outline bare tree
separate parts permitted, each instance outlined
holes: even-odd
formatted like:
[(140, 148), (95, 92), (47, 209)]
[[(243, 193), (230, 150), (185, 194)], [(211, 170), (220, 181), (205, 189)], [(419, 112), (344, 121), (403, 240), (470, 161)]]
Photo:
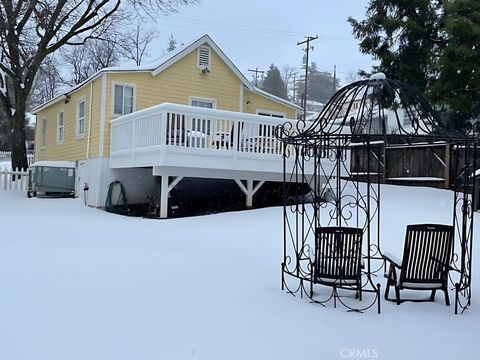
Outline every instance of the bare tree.
[(297, 75), (297, 70), (296, 68), (289, 65), (287, 65), (282, 68), (281, 75), (286, 87), (287, 94), (289, 98), (290, 99), (294, 100), (295, 94), (294, 95), (295, 89), (295, 78)]
[(115, 41), (111, 40), (90, 39), (82, 46), (69, 46), (60, 50), (61, 58), (63, 65), (68, 69), (67, 73), (71, 74), (70, 78), (64, 80), (65, 84), (72, 85), (79, 84), (87, 79), (96, 72), (104, 68), (118, 65), (120, 55)]
[(181, 5), (185, 5), (198, 2), (194, 0), (132, 0), (128, 1), (110, 0), (0, 0), (0, 69), (12, 82), (13, 96), (9, 96), (6, 92), (0, 91), (0, 105), (3, 109), (11, 132), (10, 140), (13, 167), (26, 168), (27, 164), (25, 144), (26, 135), (25, 130), (25, 116), (27, 99), (30, 93), (37, 74), (46, 57), (68, 44), (73, 45), (83, 45), (87, 39), (101, 38), (124, 18), (128, 5), (144, 13), (155, 14), (174, 11)]
[(27, 103), (28, 104), (27, 108), (31, 108), (41, 104), (56, 96), (61, 89), (63, 84), (63, 81), (59, 70), (61, 67), (57, 58), (52, 54), (47, 56), (41, 65), (35, 77)]
[(123, 39), (118, 44), (122, 55), (125, 59), (129, 60), (133, 60), (137, 66), (142, 64), (143, 59), (148, 56), (147, 48), (150, 43), (159, 36), (158, 30), (150, 29), (144, 29), (143, 25), (139, 22), (138, 21), (134, 27), (131, 30), (127, 32)]

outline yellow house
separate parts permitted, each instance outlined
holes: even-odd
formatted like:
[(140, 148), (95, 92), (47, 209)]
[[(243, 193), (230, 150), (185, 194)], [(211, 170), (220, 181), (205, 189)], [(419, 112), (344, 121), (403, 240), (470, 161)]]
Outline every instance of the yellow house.
[[(197, 40), (148, 65), (132, 67), (115, 67), (102, 69), (85, 81), (35, 109), (37, 119), (35, 140), (36, 144), (35, 161), (48, 160), (77, 161), (77, 193), (82, 197), (84, 187), (88, 187), (87, 200), (91, 206), (104, 206), (108, 182), (120, 179), (125, 185), (131, 202), (141, 202), (160, 185), (157, 177), (162, 177), (163, 195), (185, 176), (235, 179), (244, 192), (253, 194), (253, 181), (281, 180), (272, 174), (277, 172), (280, 161), (278, 147), (274, 150), (274, 127), (286, 118), (296, 119), (301, 107), (256, 88), (237, 68), (207, 34)], [(252, 159), (275, 159), (278, 166), (265, 177), (244, 164), (246, 152)], [(219, 167), (211, 165), (230, 156), (230, 163)], [(162, 203), (165, 216), (167, 203)], [(187, 156), (193, 157), (186, 161)]]

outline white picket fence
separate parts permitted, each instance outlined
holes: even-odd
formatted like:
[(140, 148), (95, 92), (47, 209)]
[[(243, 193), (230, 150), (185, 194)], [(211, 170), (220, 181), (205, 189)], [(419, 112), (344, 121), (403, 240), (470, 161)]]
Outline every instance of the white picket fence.
[(0, 191), (27, 191), (28, 185), (28, 170), (21, 169), (20, 171), (18, 168), (14, 171), (6, 169), (0, 172)]
[[(0, 151), (0, 161), (11, 161), (11, 152), (9, 151)], [(34, 151), (32, 150), (27, 150), (27, 161), (29, 167), (34, 161)]]

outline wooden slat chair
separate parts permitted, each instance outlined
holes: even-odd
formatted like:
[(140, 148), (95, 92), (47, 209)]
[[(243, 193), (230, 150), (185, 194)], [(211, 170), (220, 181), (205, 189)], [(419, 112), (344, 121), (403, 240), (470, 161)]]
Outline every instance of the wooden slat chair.
[(355, 289), (359, 298), (361, 301), (361, 291), (362, 245), (363, 232), (361, 228), (338, 227), (320, 227), (316, 229), (315, 248), (315, 256), (312, 262), (312, 271), (311, 294), (313, 297), (313, 283), (320, 284), (337, 288)]
[[(394, 301), (388, 297), (390, 287), (394, 285), (396, 298), (396, 303), (399, 304), (404, 301), (434, 301), (436, 291), (441, 290), (444, 292), (446, 305), (450, 305), (447, 286), (448, 282), (448, 274), (453, 254), (454, 238), (454, 226), (435, 224), (407, 225), (403, 256), (403, 260), (399, 261), (396, 257), (386, 252), (382, 255), (385, 261), (389, 261), (390, 265), (386, 275), (387, 279), (387, 284), (385, 292), (385, 299)], [(431, 290), (431, 297), (426, 300), (400, 299), (400, 290), (404, 289), (423, 290)]]

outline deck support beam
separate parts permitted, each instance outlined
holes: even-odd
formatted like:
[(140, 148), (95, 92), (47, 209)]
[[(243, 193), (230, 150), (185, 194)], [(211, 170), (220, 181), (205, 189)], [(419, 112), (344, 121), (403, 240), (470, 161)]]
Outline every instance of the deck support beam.
[(255, 184), (254, 185), (254, 180), (245, 180), (246, 184), (244, 184), (242, 180), (236, 179), (234, 179), (237, 184), (241, 190), (246, 196), (246, 207), (250, 209), (253, 205), (253, 196), (265, 182), (266, 181), (259, 181)]
[(160, 218), (167, 218), (168, 216), (168, 202), (169, 192), (181, 181), (183, 177), (180, 176), (176, 177), (169, 184), (169, 176), (167, 175), (163, 175), (161, 176), (160, 191)]

